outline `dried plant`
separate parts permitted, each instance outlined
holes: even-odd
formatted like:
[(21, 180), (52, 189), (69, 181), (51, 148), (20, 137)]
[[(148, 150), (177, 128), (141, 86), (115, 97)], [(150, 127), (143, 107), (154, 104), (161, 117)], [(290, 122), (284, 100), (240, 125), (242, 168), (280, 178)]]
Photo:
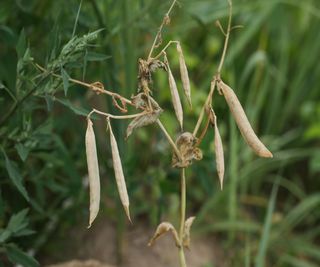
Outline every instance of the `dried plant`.
[[(170, 68), (166, 52), (174, 43), (178, 52), (181, 79), (185, 96), (190, 107), (192, 107), (192, 102), (189, 76), (180, 41), (170, 41), (154, 56), (155, 50), (162, 46), (162, 28), (170, 23), (170, 14), (178, 0), (174, 0), (164, 17), (155, 37), (147, 58), (138, 60), (138, 92), (130, 99), (104, 88), (103, 84), (99, 82), (87, 83), (68, 77), (68, 81), (82, 85), (98, 94), (105, 94), (111, 97), (114, 105), (121, 113), (128, 113), (127, 105), (129, 105), (140, 111), (136, 114), (114, 115), (94, 109), (90, 112), (87, 119), (88, 125), (86, 137), (86, 145), (90, 190), (90, 213), (89, 228), (97, 215), (99, 209), (100, 191), (99, 173), (96, 147), (94, 134), (90, 116), (95, 113), (105, 117), (110, 136), (110, 140), (115, 177), (121, 201), (128, 219), (131, 221), (129, 213), (129, 200), (119, 152), (116, 140), (111, 127), (111, 120), (125, 119), (132, 120), (128, 125), (125, 138), (129, 137), (138, 128), (151, 124), (157, 124), (173, 149), (172, 156), (172, 167), (181, 169), (181, 188), (180, 221), (179, 232), (170, 222), (162, 222), (157, 228), (154, 235), (149, 242), (149, 246), (153, 245), (158, 238), (164, 234), (171, 233), (178, 248), (181, 267), (187, 267), (183, 248), (190, 248), (190, 230), (195, 217), (186, 218), (186, 169), (195, 161), (202, 160), (202, 152), (199, 147), (211, 124), (215, 132), (214, 142), (217, 171), (222, 191), (223, 185), (225, 168), (223, 146), (217, 123), (217, 116), (214, 111), (212, 102), (215, 89), (224, 97), (244, 139), (250, 147), (258, 156), (269, 158), (273, 155), (259, 139), (254, 132), (236, 95), (230, 87), (222, 81), (221, 72), (225, 60), (231, 31), (238, 26), (232, 27), (232, 1), (228, 0), (229, 8), (229, 17), (226, 31), (218, 20), (216, 24), (225, 37), (223, 50), (218, 68), (211, 81), (209, 93), (203, 106), (193, 132), (183, 131), (183, 110), (176, 82)], [(152, 96), (152, 79), (153, 73), (160, 70), (167, 72), (173, 107), (182, 133), (174, 140), (166, 130), (160, 119), (163, 109)], [(207, 122), (197, 138), (199, 130), (206, 116)], [(50, 74), (61, 79), (65, 78), (55, 73), (55, 67)], [(41, 70), (47, 72), (43, 67), (36, 65)]]

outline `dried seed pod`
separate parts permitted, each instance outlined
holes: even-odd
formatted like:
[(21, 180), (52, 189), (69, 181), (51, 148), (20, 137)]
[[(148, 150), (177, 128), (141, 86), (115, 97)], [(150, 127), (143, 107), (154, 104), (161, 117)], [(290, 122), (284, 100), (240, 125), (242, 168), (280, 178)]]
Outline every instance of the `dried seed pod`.
[(183, 246), (184, 246), (189, 249), (190, 245), (190, 230), (194, 220), (195, 220), (196, 217), (192, 216), (194, 217), (189, 217), (185, 222), (184, 228), (183, 239)]
[(191, 108), (192, 106), (191, 97), (191, 93), (190, 82), (187, 68), (184, 57), (182, 49), (180, 43), (177, 43), (177, 51), (179, 55), (180, 73), (185, 95), (187, 99), (190, 106)]
[(129, 199), (127, 191), (126, 184), (123, 172), (120, 155), (119, 152), (116, 140), (113, 133), (111, 125), (109, 119), (108, 121), (108, 125), (110, 133), (110, 139), (112, 154), (113, 166), (115, 174), (116, 181), (120, 198), (120, 199), (125, 210), (127, 216), (130, 222), (131, 222), (130, 214), (129, 209)]
[(162, 112), (162, 109), (157, 109), (159, 110), (155, 110), (151, 113), (150, 113), (137, 117), (131, 121), (127, 128), (126, 133), (126, 139), (132, 134), (133, 130), (153, 123), (156, 122)]
[(95, 136), (92, 124), (92, 122), (88, 117), (87, 122), (87, 128), (85, 138), (86, 152), (88, 171), (89, 180), (90, 194), (90, 207), (89, 209), (90, 213), (89, 220), (89, 224), (88, 228), (90, 228), (99, 211), (100, 199), (100, 185), (99, 168), (97, 155), (96, 146)]
[(248, 145), (252, 148), (255, 153), (261, 157), (272, 158), (273, 156), (272, 154), (259, 139), (254, 132), (241, 105), (237, 97), (232, 89), (227, 85), (221, 81), (219, 81), (218, 84), (220, 90), (223, 94), (226, 100), (228, 105), (241, 133)]
[(222, 141), (217, 124), (217, 118), (214, 114), (215, 122), (214, 126), (215, 132), (214, 144), (215, 148), (216, 166), (219, 179), (221, 188), (221, 191), (223, 188), (223, 184), (225, 168), (224, 159), (224, 154)]
[(161, 222), (163, 223), (159, 224), (154, 235), (150, 240), (148, 244), (148, 246), (152, 246), (157, 239), (164, 234), (170, 231), (172, 234), (176, 244), (176, 246), (180, 247), (180, 243), (179, 238), (177, 232), (172, 224), (168, 222)]
[(170, 68), (169, 63), (166, 56), (165, 57), (165, 62), (167, 66), (168, 75), (170, 91), (173, 104), (176, 116), (179, 122), (181, 129), (183, 128), (183, 111), (181, 102), (178, 91), (176, 83)]

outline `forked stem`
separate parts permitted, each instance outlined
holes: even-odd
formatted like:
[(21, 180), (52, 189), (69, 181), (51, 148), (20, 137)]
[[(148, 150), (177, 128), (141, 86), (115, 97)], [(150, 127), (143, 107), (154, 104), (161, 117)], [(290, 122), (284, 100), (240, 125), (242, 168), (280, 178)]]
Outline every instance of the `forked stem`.
[(167, 21), (167, 20), (169, 17), (170, 13), (172, 10), (177, 1), (178, 0), (173, 0), (173, 1), (169, 9), (163, 18), (162, 22), (159, 28), (154, 40), (148, 56), (148, 61), (150, 60), (153, 52), (161, 35), (162, 30)]
[(182, 168), (181, 171), (181, 189), (180, 217), (180, 227), (179, 234), (180, 244), (181, 242), (179, 249), (179, 257), (180, 267), (187, 267), (185, 258), (183, 242), (183, 238), (185, 225), (186, 209), (186, 183), (185, 172), (185, 168)]

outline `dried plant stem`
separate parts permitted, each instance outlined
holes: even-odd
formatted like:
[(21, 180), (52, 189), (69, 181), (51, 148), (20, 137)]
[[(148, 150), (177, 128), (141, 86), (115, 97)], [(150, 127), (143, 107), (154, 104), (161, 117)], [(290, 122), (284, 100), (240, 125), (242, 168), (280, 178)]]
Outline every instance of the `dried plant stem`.
[(184, 234), (185, 223), (186, 205), (186, 183), (185, 172), (185, 168), (182, 168), (181, 171), (181, 194), (180, 213), (180, 221), (179, 238), (181, 242), (181, 244), (179, 248), (179, 255), (180, 267), (187, 267), (184, 252), (184, 247), (182, 243), (183, 238)]
[(175, 152), (177, 156), (180, 160), (182, 159), (181, 154), (176, 145), (175, 142), (174, 142), (169, 134), (160, 120), (158, 118), (157, 123), (162, 131), (166, 137), (168, 141), (171, 145)]
[(162, 56), (171, 44), (177, 44), (180, 42), (176, 41), (169, 41), (165, 47), (158, 53), (159, 54), (152, 59), (157, 59)]
[(207, 106), (211, 103), (212, 99), (212, 96), (215, 89), (216, 83), (216, 77), (214, 77), (211, 83), (211, 86), (210, 91), (205, 102), (205, 103), (202, 108), (198, 119), (197, 123), (193, 132), (193, 135), (196, 136), (201, 125), (204, 115), (206, 106)]
[[(93, 83), (92, 84), (88, 83), (78, 80), (71, 78), (69, 78), (69, 81), (75, 84), (77, 84), (85, 87), (97, 93), (106, 94), (108, 95), (119, 99), (127, 104), (128, 104), (132, 105), (132, 101), (118, 94), (104, 89), (98, 86)], [(49, 73), (50, 72), (38, 64), (35, 64), (36, 67), (43, 72)], [(58, 78), (62, 79), (62, 76), (55, 73), (51, 72), (51, 75)]]
[(151, 58), (152, 54), (154, 50), (157, 45), (158, 40), (161, 34), (163, 28), (166, 23), (171, 11), (172, 11), (173, 8), (177, 1), (178, 0), (173, 0), (173, 1), (169, 9), (165, 15), (161, 24), (156, 35), (151, 48), (148, 57), (148, 62)]
[(137, 114), (127, 115), (115, 115), (103, 112), (96, 109), (94, 109), (87, 115), (89, 116), (94, 113), (96, 113), (104, 116), (108, 118), (117, 119), (131, 119), (146, 115), (147, 114), (151, 112), (142, 112)]
[(218, 77), (219, 76), (224, 63), (227, 50), (228, 46), (231, 29), (232, 17), (232, 1), (230, 0), (228, 0), (229, 8), (229, 13), (228, 26), (227, 31), (225, 35), (225, 39), (223, 51), (218, 68), (217, 73)]
[(202, 122), (204, 115), (205, 111), (205, 107), (213, 100), (211, 100), (213, 93), (214, 89), (216, 85), (217, 80), (220, 80), (220, 73), (222, 69), (224, 63), (227, 50), (228, 46), (231, 29), (232, 17), (232, 1), (228, 0), (229, 8), (229, 15), (227, 31), (225, 34), (223, 30), (223, 34), (225, 35), (225, 38), (223, 50), (219, 65), (216, 74), (215, 74), (211, 83), (211, 89), (209, 93), (205, 103), (202, 108), (197, 123), (193, 132), (193, 135), (196, 136)]

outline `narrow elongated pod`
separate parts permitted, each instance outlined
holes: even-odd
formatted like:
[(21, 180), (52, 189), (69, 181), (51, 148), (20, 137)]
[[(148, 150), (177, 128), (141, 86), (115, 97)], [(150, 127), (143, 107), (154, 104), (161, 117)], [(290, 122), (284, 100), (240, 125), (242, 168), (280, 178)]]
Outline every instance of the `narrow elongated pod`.
[(87, 128), (85, 138), (86, 152), (88, 171), (89, 180), (90, 194), (90, 207), (89, 209), (90, 213), (89, 220), (89, 224), (88, 228), (90, 228), (99, 211), (100, 199), (100, 184), (99, 169), (95, 137), (92, 121), (87, 117)]
[(190, 106), (191, 108), (192, 106), (191, 97), (191, 93), (190, 82), (187, 68), (184, 57), (182, 49), (180, 43), (177, 43), (177, 51), (179, 55), (179, 61), (181, 78), (185, 95), (187, 99)]
[(256, 135), (252, 128), (242, 107), (236, 95), (232, 89), (227, 85), (221, 81), (219, 81), (218, 86), (220, 90), (223, 94), (229, 107), (234, 118), (242, 135), (247, 143), (258, 156), (268, 158), (272, 158), (273, 156), (272, 154), (259, 139)]
[(172, 100), (176, 116), (179, 122), (181, 129), (183, 128), (183, 111), (181, 102), (178, 91), (176, 83), (170, 68), (169, 63), (165, 54), (165, 62), (167, 66), (167, 68), (169, 84), (171, 95)]
[(214, 125), (215, 133), (214, 144), (215, 148), (216, 166), (219, 179), (221, 188), (222, 191), (223, 187), (223, 184), (225, 168), (224, 159), (224, 154), (222, 141), (217, 124), (217, 118), (214, 114), (214, 118), (215, 122)]
[(116, 139), (115, 139), (109, 119), (107, 119), (108, 126), (110, 134), (110, 139), (112, 154), (113, 166), (118, 190), (120, 197), (121, 202), (124, 208), (126, 214), (130, 222), (131, 222), (130, 214), (129, 209), (129, 199), (127, 191), (126, 184), (123, 172), (122, 163), (121, 165), (121, 160), (117, 144)]

